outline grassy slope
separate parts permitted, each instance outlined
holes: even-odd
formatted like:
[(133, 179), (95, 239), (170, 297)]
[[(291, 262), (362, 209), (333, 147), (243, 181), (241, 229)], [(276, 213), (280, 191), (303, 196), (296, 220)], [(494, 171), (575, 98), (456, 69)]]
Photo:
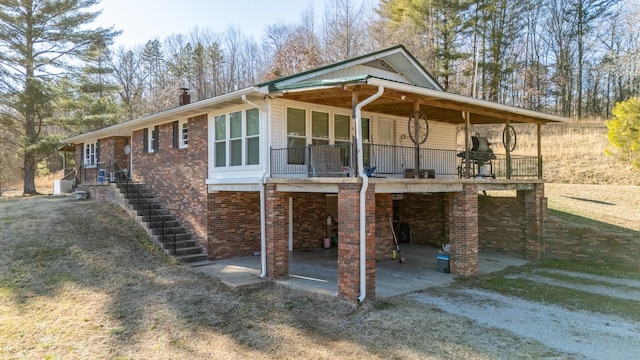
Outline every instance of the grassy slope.
[(535, 358), (547, 350), (535, 343), (524, 343), (502, 331), (471, 327), (467, 320), (398, 298), (357, 312), (337, 300), (302, 293), (272, 285), (256, 290), (231, 290), (216, 280), (173, 263), (148, 244), (144, 234), (124, 212), (112, 205), (90, 201), (79, 202), (66, 197), (32, 197), (0, 200), (0, 359), (43, 358), (55, 359), (96, 358), (172, 359), (185, 358), (463, 358), (495, 358), (497, 352), (508, 358), (528, 354)]

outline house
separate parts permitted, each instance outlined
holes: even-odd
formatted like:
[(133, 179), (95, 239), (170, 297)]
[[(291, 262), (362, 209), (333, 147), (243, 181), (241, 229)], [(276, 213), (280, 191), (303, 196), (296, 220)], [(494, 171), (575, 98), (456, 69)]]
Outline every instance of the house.
[[(450, 243), (451, 273), (466, 276), (478, 273), (478, 250), (498, 251), (538, 260), (544, 250), (543, 234), (546, 211), (540, 137), (541, 126), (550, 122), (562, 122), (564, 118), (444, 92), (440, 86), (404, 47), (398, 46), (190, 104), (186, 92), (181, 93), (181, 106), (64, 140), (65, 149), (74, 151), (79, 185), (100, 199), (117, 199), (116, 184), (127, 178), (146, 185), (144, 192), (153, 193), (158, 203), (188, 231), (212, 260), (261, 254), (262, 276), (276, 279), (288, 276), (289, 252), (322, 248), (324, 238), (338, 234), (338, 297), (354, 304), (375, 296), (375, 262), (390, 259), (393, 246), (392, 225), (394, 220), (408, 226), (413, 243), (435, 246)], [(515, 154), (515, 123), (524, 123), (537, 128), (537, 156), (523, 156)], [(504, 144), (488, 144), (484, 139), (470, 135), (476, 124), (499, 124), (504, 126)], [(517, 196), (486, 199), (478, 194), (485, 190), (516, 191)], [(461, 150), (457, 145), (458, 131), (464, 131), (466, 144)], [(327, 226), (328, 214), (338, 222), (337, 226)]]

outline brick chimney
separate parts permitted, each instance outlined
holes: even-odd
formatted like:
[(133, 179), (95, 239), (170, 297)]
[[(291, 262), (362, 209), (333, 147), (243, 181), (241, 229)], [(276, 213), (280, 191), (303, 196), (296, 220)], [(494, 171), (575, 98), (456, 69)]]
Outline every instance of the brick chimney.
[(190, 104), (190, 96), (188, 92), (190, 90), (187, 88), (181, 88), (180, 90), (182, 91), (180, 95), (179, 96), (179, 106), (187, 105)]

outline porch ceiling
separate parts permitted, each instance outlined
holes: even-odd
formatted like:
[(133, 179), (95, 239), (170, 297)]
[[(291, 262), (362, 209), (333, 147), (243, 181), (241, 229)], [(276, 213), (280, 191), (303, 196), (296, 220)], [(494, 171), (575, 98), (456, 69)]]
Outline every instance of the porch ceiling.
[[(470, 115), (470, 123), (475, 124), (504, 124), (508, 120), (512, 123), (543, 123), (565, 121), (564, 118), (472, 98), (401, 84), (397, 84), (398, 89), (387, 85), (382, 96), (365, 107), (363, 110), (373, 112), (404, 117), (408, 117), (414, 110), (414, 102), (419, 103), (419, 109), (430, 119), (455, 124), (464, 124), (463, 111), (468, 111)], [(323, 88), (308, 88), (290, 92), (284, 91), (282, 95), (284, 99), (313, 103), (348, 109), (352, 109), (352, 92), (356, 91), (358, 95), (358, 100), (361, 101), (374, 94), (378, 88), (375, 84), (359, 84), (358, 85), (342, 86)], [(413, 92), (402, 89), (400, 87), (412, 88)]]

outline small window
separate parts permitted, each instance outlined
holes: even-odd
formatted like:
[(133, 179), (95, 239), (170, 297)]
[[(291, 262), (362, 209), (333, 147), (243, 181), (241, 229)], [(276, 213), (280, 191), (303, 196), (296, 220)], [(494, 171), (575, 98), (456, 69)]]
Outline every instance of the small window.
[(247, 165), (255, 165), (259, 164), (259, 159), (260, 155), (259, 148), (259, 112), (257, 108), (253, 108), (246, 111), (246, 157), (247, 157), (246, 161)]
[(188, 120), (184, 120), (179, 122), (178, 127), (179, 131), (178, 132), (178, 139), (179, 148), (187, 148), (188, 146)]
[(84, 146), (84, 165), (87, 167), (95, 167), (97, 164), (97, 142), (92, 142), (94, 143), (86, 143)]
[(214, 167), (226, 167), (226, 136), (227, 138), (226, 129), (226, 115), (220, 115), (215, 117), (214, 121), (215, 123), (215, 162)]
[(159, 147), (159, 143), (158, 139), (159, 135), (159, 125), (151, 128), (145, 129), (143, 135), (145, 142), (145, 148), (147, 153), (153, 153), (158, 151)]

